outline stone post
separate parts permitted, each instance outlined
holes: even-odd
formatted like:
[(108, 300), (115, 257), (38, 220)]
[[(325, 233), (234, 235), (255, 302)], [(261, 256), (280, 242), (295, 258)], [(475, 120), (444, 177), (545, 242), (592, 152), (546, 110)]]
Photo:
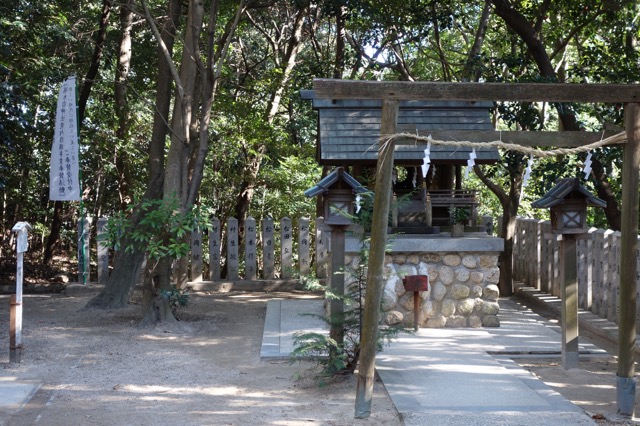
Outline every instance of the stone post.
[(209, 280), (212, 281), (219, 280), (221, 275), (220, 261), (221, 237), (221, 233), (220, 220), (215, 217), (212, 220), (212, 226), (209, 232)]
[(250, 216), (245, 221), (245, 236), (244, 247), (245, 255), (244, 253), (245, 261), (245, 279), (250, 280), (256, 280), (257, 276), (257, 265), (256, 242), (256, 220)]
[(310, 235), (309, 230), (309, 218), (300, 218), (299, 221), (298, 247), (299, 255), (298, 254), (299, 262), (299, 272), (300, 276), (305, 276), (309, 275), (310, 270), (309, 259), (309, 239)]
[(238, 239), (238, 220), (234, 218), (228, 218), (227, 221), (227, 280), (238, 280), (239, 263), (238, 254), (239, 256)]
[(273, 220), (269, 218), (262, 220), (263, 255), (263, 279), (273, 279), (275, 271), (274, 236), (274, 227)]
[(106, 284), (109, 277), (109, 247), (108, 242), (106, 239), (106, 228), (108, 221), (108, 219), (104, 217), (100, 217), (97, 221), (97, 264), (98, 284)]
[(203, 256), (202, 243), (202, 231), (199, 227), (193, 231), (191, 235), (191, 280), (193, 282), (202, 282), (203, 265), (202, 254)]
[(283, 218), (281, 221), (281, 277), (284, 279), (290, 279), (292, 275), (293, 264), (292, 259), (292, 243), (293, 241), (291, 219), (287, 218)]

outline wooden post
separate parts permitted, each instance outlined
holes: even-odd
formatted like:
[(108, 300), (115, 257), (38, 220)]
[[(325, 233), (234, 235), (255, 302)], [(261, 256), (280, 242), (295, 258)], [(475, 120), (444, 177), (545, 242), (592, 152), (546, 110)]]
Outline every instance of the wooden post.
[(579, 367), (578, 326), (578, 305), (576, 249), (576, 235), (566, 234), (561, 236), (561, 257), (560, 262), (563, 273), (563, 281), (561, 291), (562, 307), (561, 318), (562, 340), (562, 360), (563, 368), (567, 370)]
[(227, 280), (238, 280), (239, 265), (238, 228), (238, 220), (235, 218), (228, 218), (227, 221)]
[(269, 218), (262, 220), (262, 229), (263, 251), (263, 279), (273, 279), (275, 271), (274, 246), (274, 229), (273, 220)]
[(619, 415), (626, 418), (632, 418), (634, 414), (634, 406), (636, 390), (635, 365), (636, 329), (635, 325), (637, 292), (636, 288), (637, 260), (636, 253), (638, 246), (638, 221), (640, 146), (640, 103), (625, 104), (625, 125), (628, 143), (624, 145), (622, 179), (621, 254), (619, 281), (619, 317), (618, 321), (619, 331), (619, 354), (617, 374), (617, 410)]
[(309, 218), (300, 218), (299, 220), (298, 249), (299, 253), (298, 257), (299, 261), (299, 273), (301, 277), (309, 275), (310, 270), (309, 253), (310, 253), (309, 246)]
[(16, 251), (17, 255), (16, 262), (17, 267), (16, 274), (16, 294), (11, 296), (10, 301), (10, 362), (15, 363), (20, 363), (22, 347), (22, 308), (24, 267), (23, 269), (24, 254), (28, 249), (28, 231), (32, 228), (28, 222), (19, 222), (12, 228), (12, 232), (16, 232), (17, 236), (16, 241)]
[(244, 245), (245, 271), (245, 280), (257, 280), (257, 261), (256, 238), (257, 233), (256, 228), (256, 220), (250, 216), (245, 220)]
[(220, 220), (215, 217), (212, 220), (212, 226), (209, 232), (209, 280), (212, 281), (219, 280), (221, 275), (220, 259), (221, 251), (221, 233)]
[(286, 279), (291, 279), (293, 270), (292, 245), (293, 240), (292, 235), (292, 223), (290, 218), (282, 218), (281, 223), (281, 278)]
[(108, 241), (105, 240), (106, 236), (106, 228), (108, 221), (108, 219), (104, 217), (97, 218), (97, 280), (99, 284), (106, 284), (109, 277), (109, 248)]
[[(355, 418), (368, 418), (371, 413), (371, 408), (375, 367), (375, 358), (377, 343), (380, 306), (382, 294), (385, 249), (386, 243), (390, 197), (394, 154), (395, 143), (391, 141), (380, 140), (379, 147), (375, 191), (370, 248), (367, 276), (367, 287), (362, 328), (360, 362), (357, 379), (357, 391), (355, 405)], [(380, 134), (385, 135), (394, 134), (398, 111), (398, 100), (383, 100)]]
[(199, 227), (193, 231), (191, 235), (190, 250), (191, 248), (191, 281), (196, 282), (202, 282), (203, 263), (202, 258), (203, 253), (202, 246), (202, 231)]

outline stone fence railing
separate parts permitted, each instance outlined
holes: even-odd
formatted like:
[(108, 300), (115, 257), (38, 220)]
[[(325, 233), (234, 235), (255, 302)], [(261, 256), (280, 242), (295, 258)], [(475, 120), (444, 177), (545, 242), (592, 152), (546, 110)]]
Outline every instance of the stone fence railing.
[[(577, 243), (578, 301), (580, 308), (591, 311), (602, 318), (616, 322), (618, 309), (620, 250), (620, 232), (591, 228), (588, 232), (579, 238)], [(522, 282), (526, 285), (559, 297), (561, 293), (561, 274), (559, 261), (560, 241), (551, 237), (551, 222), (525, 218), (518, 218), (514, 240), (514, 269), (513, 273), (514, 281)], [(640, 261), (640, 253), (633, 254)], [(640, 276), (636, 278), (640, 290)], [(638, 312), (640, 312), (640, 298), (638, 298)], [(636, 323), (640, 326), (640, 317)]]
[[(297, 273), (302, 276), (309, 275), (312, 263), (315, 267), (316, 275), (320, 278), (326, 278), (328, 257), (328, 239), (326, 235), (321, 235), (318, 230), (322, 228), (322, 219), (316, 220), (315, 232), (313, 236), (308, 218), (299, 218), (295, 224), (288, 218), (284, 218), (279, 221), (264, 218), (258, 226), (255, 219), (250, 217), (244, 220), (242, 233), (237, 219), (229, 218), (223, 223), (217, 218), (212, 218), (212, 228), (205, 232), (200, 231), (192, 233), (190, 256), (190, 282), (217, 281), (292, 279)], [(101, 238), (98, 236), (97, 262), (98, 266), (98, 282), (105, 282), (108, 277), (109, 247), (101, 243)], [(102, 232), (107, 220), (101, 217), (97, 223), (98, 235)], [(88, 250), (89, 241), (87, 237), (85, 244)]]

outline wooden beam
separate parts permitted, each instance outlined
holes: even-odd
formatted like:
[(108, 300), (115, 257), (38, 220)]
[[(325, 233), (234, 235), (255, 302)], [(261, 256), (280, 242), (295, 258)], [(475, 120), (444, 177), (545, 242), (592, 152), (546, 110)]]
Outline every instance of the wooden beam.
[(316, 99), (374, 99), (472, 101), (552, 102), (603, 103), (615, 103), (640, 102), (640, 85), (634, 84), (577, 84), (555, 83), (469, 83), (382, 81), (360, 81), (329, 79), (315, 79), (313, 87)]
[[(418, 136), (426, 136), (431, 135), (433, 140), (454, 141), (485, 142), (500, 141), (524, 146), (575, 147), (586, 145), (617, 134), (618, 132), (609, 131), (601, 132), (567, 131), (558, 132), (550, 131), (515, 131), (471, 130), (436, 130), (432, 131), (424, 130), (417, 130)], [(396, 139), (396, 145), (416, 145), (416, 140), (409, 137)], [(407, 126), (398, 126), (397, 133), (416, 133), (416, 128), (411, 129)], [(426, 142), (418, 141), (418, 144), (426, 144)], [(619, 143), (625, 143), (625, 141), (616, 141)]]
[[(385, 256), (388, 218), (390, 206), (390, 196), (392, 189), (392, 175), (394, 159), (394, 142), (390, 141), (380, 149), (380, 154), (378, 158), (375, 188), (375, 193), (379, 195), (374, 200), (368, 266), (366, 284), (367, 282), (362, 328), (360, 340), (361, 348), (357, 381), (355, 408), (355, 418), (368, 418), (371, 412), (375, 367), (380, 310), (384, 280), (384, 260)], [(398, 110), (398, 102), (394, 100), (383, 101), (381, 125), (381, 132), (387, 134), (395, 133)]]
[(628, 142), (625, 146), (623, 156), (622, 182), (621, 251), (618, 304), (619, 309), (618, 318), (619, 331), (618, 350), (619, 354), (617, 373), (617, 400), (618, 414), (625, 418), (632, 418), (634, 414), (634, 406), (636, 390), (635, 367), (636, 325), (636, 303), (637, 297), (636, 284), (637, 274), (638, 224), (640, 144), (640, 103), (625, 105), (624, 118), (626, 131), (628, 136)]

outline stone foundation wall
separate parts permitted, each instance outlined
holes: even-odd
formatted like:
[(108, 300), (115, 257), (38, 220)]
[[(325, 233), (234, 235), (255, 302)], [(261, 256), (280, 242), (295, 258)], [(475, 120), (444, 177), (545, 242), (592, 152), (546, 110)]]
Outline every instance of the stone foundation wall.
[[(429, 291), (420, 293), (421, 299), (419, 318), (419, 325), (433, 328), (454, 327), (499, 327), (498, 311), (499, 283), (498, 252), (469, 252), (459, 251), (438, 253), (395, 252), (385, 257), (385, 283), (382, 304), (384, 322), (389, 325), (402, 324), (412, 327), (414, 322), (413, 303), (413, 292), (405, 292), (402, 280), (405, 275), (427, 275), (429, 279)], [(348, 252), (345, 259), (345, 286), (356, 285), (355, 273), (360, 262), (360, 256)]]

